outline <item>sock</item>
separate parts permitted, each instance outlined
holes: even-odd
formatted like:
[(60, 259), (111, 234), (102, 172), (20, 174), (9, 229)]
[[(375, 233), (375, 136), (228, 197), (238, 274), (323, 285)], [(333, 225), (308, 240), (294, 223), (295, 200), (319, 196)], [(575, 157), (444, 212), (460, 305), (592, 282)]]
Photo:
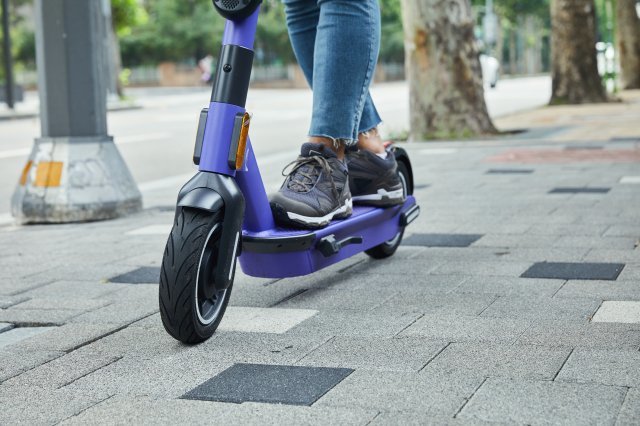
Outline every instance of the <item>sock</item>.
[(384, 153), (378, 153), (374, 154), (376, 155), (383, 159), (386, 159), (388, 155), (388, 153), (385, 149)]

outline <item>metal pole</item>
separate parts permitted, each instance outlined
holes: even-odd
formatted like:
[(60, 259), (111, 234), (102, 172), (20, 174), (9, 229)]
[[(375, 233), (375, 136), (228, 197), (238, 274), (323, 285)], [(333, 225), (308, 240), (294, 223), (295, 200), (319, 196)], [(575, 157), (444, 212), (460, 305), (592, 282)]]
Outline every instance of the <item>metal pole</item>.
[(6, 103), (10, 109), (14, 109), (14, 102), (13, 89), (14, 85), (13, 72), (13, 63), (11, 49), (9, 9), (9, 0), (2, 0), (2, 15), (3, 37), (3, 44), (5, 81)]

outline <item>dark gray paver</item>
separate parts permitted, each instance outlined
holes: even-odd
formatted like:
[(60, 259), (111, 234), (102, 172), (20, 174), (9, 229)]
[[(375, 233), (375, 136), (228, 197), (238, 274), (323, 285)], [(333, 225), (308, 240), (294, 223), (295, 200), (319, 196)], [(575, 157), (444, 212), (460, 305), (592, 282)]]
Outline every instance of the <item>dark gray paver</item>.
[(410, 246), (441, 247), (467, 247), (482, 237), (482, 234), (446, 234), (427, 233), (423, 234), (414, 234), (404, 238), (402, 244)]
[(485, 173), (488, 174), (531, 174), (535, 171), (532, 169), (490, 169)]
[(126, 273), (122, 274), (109, 278), (109, 282), (115, 283), (138, 284), (143, 284), (158, 283), (160, 276), (160, 267), (146, 267), (140, 267)]
[(527, 424), (613, 424), (627, 392), (624, 388), (591, 384), (561, 383), (555, 382), (489, 378), (473, 396), (457, 417), (463, 419), (472, 418), (492, 422)]
[(621, 263), (588, 263), (566, 262), (540, 262), (534, 264), (520, 276), (524, 278), (545, 278), (556, 279), (579, 280), (616, 280), (625, 265)]
[(344, 368), (308, 367), (280, 365), (248, 364), (234, 364), (233, 366), (185, 394), (182, 398), (187, 399), (241, 403), (250, 401), (294, 405), (311, 405), (355, 370)]
[(640, 352), (636, 350), (624, 350), (604, 349), (600, 350), (592, 349), (576, 349), (569, 358), (555, 380), (561, 381), (598, 383), (617, 386), (640, 387)]
[(579, 194), (583, 193), (588, 194), (599, 194), (608, 193), (610, 190), (610, 188), (600, 187), (559, 187), (553, 189), (548, 192), (550, 194)]

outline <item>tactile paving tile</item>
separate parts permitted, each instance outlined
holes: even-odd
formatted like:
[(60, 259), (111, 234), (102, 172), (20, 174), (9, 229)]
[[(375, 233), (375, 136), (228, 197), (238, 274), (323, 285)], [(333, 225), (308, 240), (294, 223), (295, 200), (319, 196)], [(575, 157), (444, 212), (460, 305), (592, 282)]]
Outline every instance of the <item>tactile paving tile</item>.
[(520, 276), (524, 278), (539, 278), (577, 280), (616, 280), (618, 276), (625, 266), (625, 264), (617, 263), (576, 263), (554, 262), (540, 262), (534, 264)]
[(575, 194), (582, 193), (598, 194), (603, 193), (608, 193), (610, 190), (610, 188), (602, 187), (559, 187), (553, 189), (548, 192), (550, 194), (564, 194), (571, 193)]
[(414, 234), (404, 239), (402, 243), (403, 245), (432, 247), (467, 247), (482, 237), (484, 234), (450, 234), (425, 233), (421, 234)]
[(110, 278), (109, 282), (115, 283), (138, 284), (155, 284), (159, 283), (160, 271), (160, 267), (140, 267), (138, 268), (123, 274)]
[(278, 365), (248, 364), (240, 363), (232, 366), (183, 395), (182, 399), (213, 401), (238, 403), (249, 402), (257, 402), (292, 405), (311, 405), (355, 370), (342, 368), (308, 367)]
[(491, 169), (486, 172), (486, 174), (531, 174), (535, 171), (532, 169)]

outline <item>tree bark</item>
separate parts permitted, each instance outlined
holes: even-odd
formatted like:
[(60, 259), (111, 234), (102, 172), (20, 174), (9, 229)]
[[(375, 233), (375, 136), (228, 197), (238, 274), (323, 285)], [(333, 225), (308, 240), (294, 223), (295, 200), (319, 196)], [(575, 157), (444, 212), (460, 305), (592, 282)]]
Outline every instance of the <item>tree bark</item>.
[(551, 5), (552, 33), (552, 93), (551, 104), (576, 104), (607, 101), (607, 95), (597, 68), (596, 44), (596, 25), (594, 0), (552, 0)]
[(617, 0), (616, 11), (616, 28), (617, 50), (619, 54), (620, 66), (620, 80), (622, 89), (640, 89), (640, 19), (637, 14), (636, 9), (636, 0)]
[(497, 133), (489, 116), (484, 97), (484, 90), (478, 53), (473, 31), (474, 26), (469, 0), (402, 0), (405, 38), (406, 67), (410, 90), (410, 107), (411, 139), (418, 140), (437, 138), (456, 138)]

